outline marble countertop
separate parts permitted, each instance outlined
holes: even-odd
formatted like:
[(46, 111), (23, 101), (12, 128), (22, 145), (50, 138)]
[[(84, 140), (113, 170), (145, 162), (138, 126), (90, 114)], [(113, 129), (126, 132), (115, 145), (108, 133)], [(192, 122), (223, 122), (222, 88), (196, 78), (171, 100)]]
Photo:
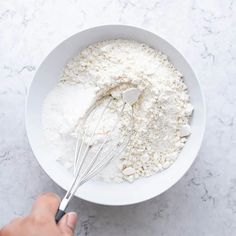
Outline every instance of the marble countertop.
[(0, 227), (14, 217), (26, 214), (30, 209), (32, 203), (37, 195), (44, 191), (53, 191), (62, 196), (63, 192), (44, 172), (39, 166), (33, 155), (26, 137), (24, 122), (24, 106), (27, 89), (40, 63), (49, 52), (60, 42), (69, 36), (81, 30), (95, 25), (117, 23), (140, 26), (153, 31), (167, 40), (186, 56), (200, 80), (205, 93), (207, 108), (207, 127), (203, 145), (196, 161), (187, 174), (173, 187), (163, 194), (149, 201), (135, 205), (123, 207), (110, 207), (92, 204), (75, 198), (70, 207), (80, 213), (78, 235), (87, 236), (99, 235), (106, 236), (114, 235), (119, 236), (173, 236), (205, 236), (227, 236), (236, 235), (236, 83), (236, 0), (207, 0), (203, 1), (189, 0), (160, 0), (156, 1), (126, 0), (64, 0), (60, 1), (52, 0), (9, 0), (0, 2), (0, 121)]

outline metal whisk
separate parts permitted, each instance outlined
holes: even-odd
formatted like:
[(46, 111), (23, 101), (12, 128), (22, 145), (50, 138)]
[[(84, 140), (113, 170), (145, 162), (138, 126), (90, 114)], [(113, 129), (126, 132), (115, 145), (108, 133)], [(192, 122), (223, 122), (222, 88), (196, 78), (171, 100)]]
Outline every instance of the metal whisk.
[[(122, 140), (117, 143), (111, 145), (106, 153), (102, 154), (104, 147), (108, 142), (117, 126), (119, 122), (120, 117), (123, 112), (127, 103), (131, 106), (137, 101), (140, 95), (140, 90), (136, 88), (129, 88), (122, 93), (123, 104), (121, 109), (118, 113), (118, 115), (109, 134), (107, 134), (97, 150), (93, 153), (91, 158), (86, 160), (89, 152), (93, 144), (94, 138), (97, 130), (101, 122), (106, 111), (113, 99), (110, 95), (102, 98), (108, 100), (101, 112), (90, 135), (89, 134), (89, 127), (85, 128), (84, 132), (81, 138), (79, 134), (76, 143), (74, 159), (74, 178), (71, 185), (68, 190), (61, 202), (58, 210), (55, 217), (56, 223), (62, 218), (69, 203), (72, 198), (80, 186), (97, 175), (113, 158), (117, 157), (124, 151), (128, 144), (132, 131), (132, 129), (126, 137)], [(88, 111), (85, 115), (83, 121), (82, 125), (85, 125), (89, 119), (93, 120), (95, 114), (99, 103), (97, 101)], [(86, 137), (89, 135), (89, 138)], [(132, 124), (132, 118), (131, 121)]]

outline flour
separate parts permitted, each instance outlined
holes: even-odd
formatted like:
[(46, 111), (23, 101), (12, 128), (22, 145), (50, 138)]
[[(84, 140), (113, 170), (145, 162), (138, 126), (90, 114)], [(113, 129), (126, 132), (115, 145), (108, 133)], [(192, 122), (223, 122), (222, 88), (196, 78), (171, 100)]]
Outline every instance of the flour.
[[(138, 102), (126, 108), (120, 120), (120, 131), (123, 136), (129, 133), (131, 128), (129, 124), (132, 113), (133, 117), (133, 132), (128, 146), (119, 158), (114, 159), (101, 174), (102, 178), (108, 181), (121, 182), (125, 180), (131, 182), (143, 176), (149, 176), (166, 169), (176, 160), (188, 137), (191, 133), (189, 122), (193, 110), (183, 77), (168, 60), (166, 56), (144, 44), (128, 40), (119, 39), (100, 42), (89, 46), (67, 64), (64, 69), (59, 82), (55, 89), (46, 98), (43, 109), (43, 125), (45, 136), (52, 150), (52, 155), (72, 172), (73, 155), (76, 139), (83, 127), (78, 127), (78, 122), (92, 103), (106, 94), (110, 94), (116, 99), (109, 107), (110, 114), (114, 114), (122, 108), (122, 95), (123, 90), (133, 87), (137, 88), (142, 92)], [(111, 116), (107, 116), (106, 125), (112, 120)]]

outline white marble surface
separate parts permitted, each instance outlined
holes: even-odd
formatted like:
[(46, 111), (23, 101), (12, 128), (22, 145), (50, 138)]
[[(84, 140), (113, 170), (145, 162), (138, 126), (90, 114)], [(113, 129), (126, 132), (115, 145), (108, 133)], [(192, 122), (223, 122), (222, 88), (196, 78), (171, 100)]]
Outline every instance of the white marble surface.
[(54, 191), (61, 195), (63, 191), (50, 180), (35, 160), (27, 140), (24, 125), (24, 105), (27, 89), (41, 61), (58, 43), (79, 30), (101, 24), (119, 23), (135, 25), (150, 29), (169, 41), (184, 54), (193, 67), (202, 84), (206, 96), (207, 108), (207, 127), (204, 142), (197, 160), (187, 174), (172, 188), (160, 196), (141, 204), (125, 207), (109, 207), (92, 204), (75, 198), (70, 207), (80, 213), (79, 230), (77, 235), (88, 236), (99, 235), (134, 236), (153, 235), (172, 236), (199, 236), (227, 236), (236, 235), (236, 84), (236, 0), (168, 0), (150, 1), (120, 0), (63, 0), (59, 1), (53, 0), (0, 0), (0, 6), (0, 157), (0, 225), (4, 224), (14, 217), (25, 214), (29, 211), (32, 202), (39, 193), (45, 191)]

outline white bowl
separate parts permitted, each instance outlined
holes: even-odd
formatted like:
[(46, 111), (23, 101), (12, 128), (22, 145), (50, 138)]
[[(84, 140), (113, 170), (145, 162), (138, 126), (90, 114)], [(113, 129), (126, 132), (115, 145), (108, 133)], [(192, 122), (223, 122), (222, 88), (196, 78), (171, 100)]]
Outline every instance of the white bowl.
[(90, 44), (103, 40), (121, 38), (131, 39), (146, 43), (152, 47), (159, 50), (167, 55), (176, 68), (184, 75), (185, 82), (188, 87), (191, 101), (194, 107), (194, 112), (191, 123), (192, 133), (176, 161), (171, 167), (164, 171), (150, 177), (138, 180), (131, 184), (127, 183), (117, 184), (106, 183), (99, 181), (90, 181), (85, 184), (77, 191), (76, 196), (91, 202), (107, 205), (125, 205), (132, 204), (144, 201), (154, 197), (164, 192), (176, 183), (187, 171), (195, 159), (200, 148), (203, 137), (205, 126), (205, 107), (202, 92), (198, 81), (193, 71), (183, 56), (172, 46), (167, 42), (155, 34), (140, 28), (122, 25), (106, 25), (93, 28), (80, 32), (65, 40), (52, 51), (45, 59), (40, 66), (32, 82), (28, 95), (26, 111), (26, 127), (29, 140), (33, 151), (40, 165), (51, 178), (66, 191), (72, 181), (72, 177), (65, 168), (55, 161), (50, 155), (50, 151), (43, 135), (41, 119), (42, 106), (44, 99), (53, 87), (56, 86), (63, 68), (70, 58), (77, 54)]

